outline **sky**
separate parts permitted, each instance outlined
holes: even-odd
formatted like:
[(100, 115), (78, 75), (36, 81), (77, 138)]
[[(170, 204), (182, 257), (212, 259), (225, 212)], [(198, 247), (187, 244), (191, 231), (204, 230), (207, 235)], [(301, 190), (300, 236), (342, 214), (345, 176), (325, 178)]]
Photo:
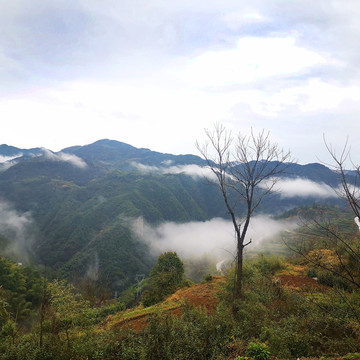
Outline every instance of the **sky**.
[(360, 2), (356, 0), (209, 0), (205, 1), (195, 0), (13, 0), (0, 2), (0, 142), (22, 148), (43, 147), (57, 151), (69, 146), (88, 144), (105, 137), (156, 151), (178, 154), (198, 154), (194, 141), (205, 139), (204, 129), (213, 127), (214, 122), (222, 122), (232, 133), (268, 130), (272, 140), (291, 153), (298, 163), (329, 162), (323, 138), (340, 152), (348, 137), (354, 163), (360, 163), (360, 143), (357, 139), (360, 131), (360, 52), (358, 44), (360, 35)]

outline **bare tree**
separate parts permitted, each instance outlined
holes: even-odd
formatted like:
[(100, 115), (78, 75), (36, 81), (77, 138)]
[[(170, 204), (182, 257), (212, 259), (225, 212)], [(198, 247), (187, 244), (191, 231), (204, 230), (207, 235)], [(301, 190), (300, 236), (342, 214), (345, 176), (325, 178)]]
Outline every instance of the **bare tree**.
[(265, 196), (272, 191), (277, 180), (278, 175), (284, 172), (290, 159), (290, 153), (280, 149), (276, 143), (270, 142), (269, 132), (262, 131), (256, 135), (252, 130), (250, 135), (243, 135), (239, 133), (235, 140), (227, 129), (222, 124), (216, 123), (212, 131), (205, 130), (207, 141), (203, 144), (196, 143), (197, 148), (206, 161), (209, 168), (215, 176), (214, 182), (220, 190), (235, 231), (236, 241), (236, 277), (235, 281), (234, 298), (242, 297), (243, 267), (244, 248), (251, 243), (251, 239), (246, 242), (246, 236), (251, 218)]
[[(299, 230), (291, 235), (294, 239), (288, 238), (286, 241), (290, 248), (300, 255), (321, 272), (333, 275), (339, 284), (360, 290), (360, 239), (359, 235), (360, 225), (360, 188), (358, 187), (360, 176), (360, 168), (351, 161), (350, 154), (350, 148), (347, 142), (339, 154), (324, 139), (325, 145), (333, 161), (333, 165), (330, 165), (339, 177), (340, 187), (334, 189), (339, 197), (343, 198), (348, 205), (348, 209), (332, 210), (326, 209), (326, 211), (315, 214), (311, 214), (310, 219), (304, 218), (303, 223)], [(354, 169), (351, 171), (346, 170), (347, 165), (351, 165)], [(351, 215), (356, 218), (351, 219)]]
[[(342, 191), (338, 191), (338, 195), (346, 200), (350, 207), (353, 213), (359, 221), (360, 217), (360, 193), (359, 189), (360, 171), (360, 166), (354, 164), (350, 157), (350, 148), (348, 145), (348, 139), (346, 142), (340, 155), (337, 155), (336, 151), (331, 144), (327, 143), (324, 136), (324, 142), (327, 149), (334, 163), (333, 167), (335, 171), (339, 174), (341, 182), (342, 187)], [(349, 181), (349, 176), (347, 176), (348, 171), (346, 170), (345, 165), (348, 160), (354, 169), (352, 172), (353, 177), (352, 181), (353, 182)]]

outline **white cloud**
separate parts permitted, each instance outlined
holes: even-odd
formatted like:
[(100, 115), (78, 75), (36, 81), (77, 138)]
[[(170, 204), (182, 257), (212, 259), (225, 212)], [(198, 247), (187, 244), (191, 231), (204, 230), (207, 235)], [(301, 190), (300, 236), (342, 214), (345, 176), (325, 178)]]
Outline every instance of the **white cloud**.
[[(257, 0), (247, 3), (236, 0), (223, 0), (167, 2), (150, 0), (145, 3), (109, 0), (105, 4), (83, 0), (76, 2), (55, 0), (50, 2), (16, 0), (0, 4), (0, 18), (3, 30), (0, 36), (0, 116), (8, 120), (2, 124), (2, 141), (22, 148), (42, 146), (55, 150), (74, 145), (82, 145), (104, 138), (111, 138), (154, 150), (179, 154), (196, 152), (194, 143), (213, 122), (222, 121), (235, 130), (247, 131), (250, 127), (269, 129), (280, 145), (293, 150), (300, 162), (315, 162), (322, 152), (322, 133), (343, 142), (347, 135), (359, 133), (359, 54), (356, 43), (360, 33), (359, 17), (360, 4), (356, 1), (319, 0), (315, 2), (295, 0), (282, 2)], [(360, 154), (360, 144), (355, 137), (352, 141), (354, 154)]]
[(146, 173), (174, 174), (184, 174), (192, 177), (196, 179), (203, 178), (207, 178), (210, 180), (215, 180), (215, 176), (209, 168), (193, 164), (187, 165), (182, 165), (172, 166), (164, 167), (166, 166), (161, 167), (145, 165), (140, 163), (132, 162), (131, 164), (141, 172)]
[[(205, 254), (210, 254), (219, 259), (229, 257), (229, 253), (234, 254), (236, 244), (235, 239), (233, 226), (230, 220), (215, 218), (208, 221), (200, 222), (190, 222), (181, 224), (169, 222), (160, 225), (156, 227), (152, 227), (146, 224), (139, 226), (139, 221), (135, 222), (134, 228), (143, 239), (150, 247), (155, 254), (157, 254), (167, 251), (175, 251), (183, 257), (200, 257)], [(251, 239), (252, 243), (248, 248), (260, 247), (262, 243), (284, 230), (292, 230), (298, 225), (293, 221), (274, 220), (267, 216), (255, 216), (251, 220), (247, 235), (247, 239)]]
[(79, 157), (75, 155), (71, 154), (63, 153), (61, 152), (57, 154), (59, 160), (61, 161), (68, 162), (77, 167), (82, 168), (82, 169), (87, 167), (87, 165), (85, 161)]
[(18, 153), (18, 154), (11, 156), (4, 156), (0, 155), (0, 172), (6, 171), (8, 169), (13, 166), (17, 164), (17, 163), (16, 159), (22, 156), (23, 155), (22, 153)]
[(165, 166), (170, 166), (173, 162), (173, 160), (165, 160), (161, 163)]
[(0, 164), (0, 172), (6, 171), (6, 170), (15, 165), (16, 165), (17, 162), (15, 161), (7, 161), (9, 162), (1, 163)]
[(23, 155), (22, 153), (18, 153), (18, 154), (11, 156), (4, 156), (0, 155), (0, 163), (5, 163), (22, 156)]
[(302, 86), (289, 86), (283, 89), (275, 90), (269, 94), (263, 91), (259, 91), (248, 92), (242, 97), (251, 107), (253, 111), (266, 116), (278, 116), (282, 113), (295, 110), (300, 113), (312, 113), (336, 111), (345, 113), (352, 106), (359, 102), (360, 98), (360, 86), (344, 86), (332, 83), (328, 83), (318, 78), (308, 79)]
[[(335, 198), (338, 197), (337, 192), (333, 188), (328, 185), (324, 183), (319, 183), (312, 181), (308, 179), (300, 178), (282, 178), (277, 180), (274, 190), (280, 193), (280, 196), (284, 198), (301, 197), (331, 198)], [(265, 183), (261, 186), (265, 187), (268, 185)], [(270, 182), (273, 180), (269, 180)]]
[(9, 256), (15, 256), (23, 261), (28, 260), (29, 253), (31, 252), (31, 248), (34, 239), (32, 226), (33, 224), (33, 220), (30, 213), (21, 213), (14, 209), (12, 205), (6, 202), (2, 201), (0, 203), (0, 232), (9, 242), (9, 244), (5, 251)]
[(208, 51), (203, 53), (192, 60), (190, 62), (182, 76), (186, 78), (189, 82), (197, 84), (200, 86), (223, 86), (235, 84), (244, 84), (266, 79), (275, 76), (280, 76), (293, 75), (313, 66), (326, 63), (326, 59), (319, 54), (301, 47), (295, 44), (295, 39), (290, 37), (284, 38), (269, 38), (245, 37), (238, 40), (236, 48), (216, 51)]
[[(360, 199), (360, 189), (359, 187), (354, 185), (349, 182), (347, 185), (348, 189), (348, 190), (354, 199)], [(345, 199), (347, 199), (348, 198), (344, 189), (341, 185), (336, 190), (337, 195), (342, 198)]]
[(46, 158), (53, 161), (58, 161), (67, 162), (73, 165), (82, 169), (86, 168), (87, 166), (86, 162), (82, 159), (79, 157), (75, 155), (61, 152), (59, 153), (54, 153), (48, 149), (42, 148), (43, 153)]
[(226, 13), (222, 18), (229, 28), (235, 30), (241, 29), (243, 26), (251, 24), (258, 24), (270, 22), (272, 20), (258, 12), (254, 11), (253, 12), (250, 8), (247, 12), (246, 8), (245, 10), (240, 12), (236, 12)]

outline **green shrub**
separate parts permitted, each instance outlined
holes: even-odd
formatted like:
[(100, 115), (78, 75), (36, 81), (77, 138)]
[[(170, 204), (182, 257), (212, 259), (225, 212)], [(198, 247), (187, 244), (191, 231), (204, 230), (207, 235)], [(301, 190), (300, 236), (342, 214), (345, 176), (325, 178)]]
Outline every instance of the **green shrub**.
[(329, 272), (320, 272), (318, 276), (318, 282), (323, 285), (336, 288), (347, 291), (352, 291), (352, 289), (350, 285), (341, 278), (336, 276)]
[(354, 359), (360, 359), (360, 353), (356, 352), (357, 353), (348, 353), (347, 355), (343, 356), (343, 359), (353, 360)]
[(221, 356), (226, 357), (226, 359), (230, 358), (234, 358), (237, 360), (241, 359), (245, 360), (245, 357), (241, 355), (245, 354), (245, 352), (247, 348), (245, 344), (245, 341), (241, 340), (240, 340), (233, 335), (227, 342), (225, 346), (226, 348), (225, 353), (224, 355), (224, 350)]
[(268, 360), (270, 356), (270, 352), (267, 345), (264, 343), (254, 342), (250, 342), (246, 351), (246, 355), (256, 360)]
[(317, 277), (317, 271), (315, 269), (311, 268), (310, 268), (308, 269), (307, 270), (306, 275), (309, 277), (313, 278)]
[(273, 275), (277, 272), (285, 268), (285, 266), (283, 262), (279, 257), (271, 256), (265, 256), (264, 254), (260, 254), (256, 260), (254, 264), (255, 268), (259, 271), (261, 275), (265, 276), (269, 276)]
[(150, 276), (150, 278), (142, 296), (142, 302), (145, 307), (153, 305), (163, 300), (166, 296), (171, 294), (177, 290), (183, 283), (184, 267), (182, 262), (175, 252), (167, 252), (160, 255), (156, 264), (152, 270)]

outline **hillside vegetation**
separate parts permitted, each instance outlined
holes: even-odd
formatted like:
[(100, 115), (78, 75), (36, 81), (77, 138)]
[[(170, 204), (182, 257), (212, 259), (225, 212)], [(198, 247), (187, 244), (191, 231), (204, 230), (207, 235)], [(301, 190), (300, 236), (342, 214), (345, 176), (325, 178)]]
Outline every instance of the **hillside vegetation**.
[[(102, 140), (92, 144), (68, 148), (56, 153), (36, 148), (27, 150), (6, 146), (0, 147), (0, 156), (20, 156), (8, 162), (0, 174), (0, 205), (3, 216), (16, 215), (14, 222), (27, 216), (26, 226), (15, 237), (12, 231), (0, 231), (14, 246), (0, 241), (0, 254), (12, 255), (13, 260), (33, 262), (54, 270), (60, 275), (77, 282), (91, 272), (94, 279), (100, 279), (114, 292), (120, 292), (135, 282), (136, 273), (148, 274), (155, 261), (148, 247), (133, 231), (134, 221), (139, 218), (152, 226), (168, 222), (185, 223), (191, 221), (204, 221), (216, 217), (227, 218), (227, 213), (220, 194), (215, 186), (211, 186), (199, 173), (199, 166), (204, 165), (204, 160), (194, 155), (176, 155), (158, 153), (147, 149), (138, 149), (127, 144), (109, 140)], [(299, 197), (283, 198), (276, 194), (258, 208), (258, 213), (281, 214), (283, 210), (298, 206), (316, 203), (341, 204), (340, 200), (333, 198)], [(300, 165), (292, 164), (285, 176), (292, 178), (302, 178), (335, 186), (339, 183), (337, 175), (323, 165), (317, 164)], [(8, 251), (17, 249), (22, 251)]]
[(17, 321), (15, 330), (14, 320), (3, 318), (0, 347), (0, 359), (175, 359), (268, 359), (270, 355), (274, 359), (289, 359), (317, 357), (353, 359), (360, 350), (360, 331), (358, 317), (360, 313), (360, 298), (358, 292), (347, 292), (345, 302), (343, 293), (337, 288), (321, 284), (306, 275), (311, 267), (300, 258), (285, 261), (274, 257), (266, 257), (261, 255), (245, 263), (245, 297), (235, 303), (239, 310), (234, 317), (232, 310), (233, 271), (229, 271), (226, 277), (210, 276), (200, 284), (188, 284), (167, 297), (164, 301), (148, 307), (140, 305), (127, 311), (121, 303), (114, 301), (94, 306), (70, 285), (59, 281), (48, 282), (43, 295), (39, 315), (29, 328)]
[[(163, 359), (266, 360), (270, 359), (327, 358), (355, 359), (360, 355), (360, 243), (359, 230), (341, 198), (336, 198), (330, 185), (336, 188), (341, 184), (337, 173), (319, 164), (299, 165), (289, 163), (284, 184), (292, 179), (319, 189), (324, 188), (326, 194), (321, 198), (311, 193), (299, 194), (297, 188), (288, 196), (273, 194), (257, 208), (255, 215), (271, 213), (270, 222), (252, 222), (266, 234), (273, 221), (286, 220), (297, 225), (277, 233), (262, 247), (254, 241), (245, 252), (241, 296), (234, 296), (234, 262), (232, 256), (219, 262), (228, 266), (215, 272), (215, 257), (210, 253), (197, 258), (197, 235), (185, 235), (185, 227), (193, 228), (188, 223), (228, 217), (222, 199), (216, 186), (210, 186), (202, 172), (203, 160), (195, 156), (163, 154), (108, 140), (103, 140), (83, 147), (75, 146), (56, 153), (41, 149), (23, 150), (4, 146), (0, 150), (10, 156), (19, 156), (2, 165), (0, 179), (0, 359), (8, 360), (61, 359)], [(147, 232), (153, 231), (154, 240), (161, 234), (156, 229), (169, 222), (185, 225), (177, 241), (188, 247), (194, 246), (193, 256), (182, 258), (173, 250), (160, 254), (154, 251)]]

